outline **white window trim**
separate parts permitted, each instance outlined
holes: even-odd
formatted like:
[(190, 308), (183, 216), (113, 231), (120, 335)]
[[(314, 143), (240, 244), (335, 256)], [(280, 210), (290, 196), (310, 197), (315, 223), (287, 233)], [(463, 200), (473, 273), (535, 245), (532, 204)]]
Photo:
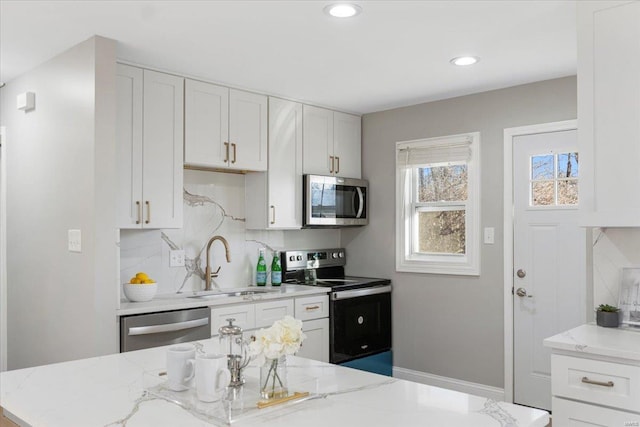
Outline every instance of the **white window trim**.
[[(396, 271), (403, 272), (479, 276), (480, 272), (480, 155), (480, 132), (474, 132), (465, 134), (400, 142), (396, 142)], [(461, 137), (471, 139), (470, 147), (471, 151), (470, 158), (467, 164), (468, 182), (468, 196), (466, 214), (466, 255), (422, 255), (412, 254), (411, 247), (411, 221), (407, 213), (413, 214), (411, 198), (403, 196), (411, 193), (411, 178), (405, 179), (407, 174), (412, 175), (400, 164), (398, 153), (401, 149), (459, 141)]]

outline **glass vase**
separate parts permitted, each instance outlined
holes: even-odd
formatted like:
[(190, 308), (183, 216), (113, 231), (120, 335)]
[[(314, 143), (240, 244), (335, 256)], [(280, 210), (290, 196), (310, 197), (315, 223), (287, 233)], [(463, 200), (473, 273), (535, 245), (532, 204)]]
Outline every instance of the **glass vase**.
[(281, 356), (280, 358), (274, 359), (266, 359), (264, 364), (260, 369), (260, 395), (263, 400), (279, 399), (288, 396), (287, 375), (287, 369), (286, 356)]

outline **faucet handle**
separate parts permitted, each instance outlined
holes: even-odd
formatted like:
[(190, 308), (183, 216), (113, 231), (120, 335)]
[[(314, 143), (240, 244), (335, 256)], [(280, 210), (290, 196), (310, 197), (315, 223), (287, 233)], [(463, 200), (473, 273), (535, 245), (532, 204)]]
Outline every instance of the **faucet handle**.
[(221, 268), (221, 266), (219, 266), (215, 272), (211, 272), (210, 275), (211, 278), (214, 278), (218, 277), (218, 274)]

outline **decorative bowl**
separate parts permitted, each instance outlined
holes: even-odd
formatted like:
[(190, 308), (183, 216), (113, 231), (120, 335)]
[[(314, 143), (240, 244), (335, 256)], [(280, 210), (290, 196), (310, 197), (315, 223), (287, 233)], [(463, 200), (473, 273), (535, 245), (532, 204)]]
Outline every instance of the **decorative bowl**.
[(123, 283), (123, 290), (126, 297), (129, 301), (136, 302), (141, 302), (150, 301), (155, 295), (157, 291), (157, 283), (145, 284), (139, 284)]

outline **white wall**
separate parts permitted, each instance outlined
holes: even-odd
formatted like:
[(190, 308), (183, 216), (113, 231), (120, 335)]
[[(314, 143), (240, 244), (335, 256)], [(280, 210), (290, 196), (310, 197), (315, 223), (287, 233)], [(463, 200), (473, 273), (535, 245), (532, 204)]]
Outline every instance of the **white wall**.
[[(395, 366), (449, 378), (501, 388), (504, 384), (503, 351), (503, 252), (501, 235), (503, 220), (503, 130), (507, 128), (572, 119), (576, 119), (576, 77), (568, 77), (365, 115), (363, 119), (363, 176), (370, 181), (370, 225), (363, 228), (342, 230), (342, 242), (348, 252), (347, 273), (391, 278), (393, 283), (393, 341)], [(395, 160), (395, 142), (477, 131), (481, 132), (481, 227), (495, 227), (495, 244), (481, 246), (481, 275), (477, 277), (449, 276), (430, 274), (396, 273), (395, 268)]]
[[(115, 120), (115, 42), (94, 36), (7, 84), (1, 93), (1, 125), (6, 126), (7, 192), (8, 369), (13, 369), (116, 352), (118, 341), (115, 318), (117, 271), (114, 195), (110, 188), (115, 180), (114, 128)], [(36, 110), (25, 112), (16, 110), (16, 95), (27, 91), (36, 93)], [(67, 233), (68, 229), (80, 229), (82, 233), (82, 253), (67, 252)]]
[[(244, 287), (255, 283), (255, 269), (259, 247), (267, 247), (267, 261), (270, 265), (272, 250), (340, 247), (340, 230), (258, 231), (246, 230), (244, 221), (245, 215), (244, 176), (238, 174), (185, 170), (184, 179), (184, 189), (189, 195), (184, 196), (184, 225), (182, 229), (144, 230), (122, 230), (120, 247), (121, 259), (120, 282), (125, 283), (138, 271), (144, 271), (158, 282), (159, 294), (171, 294), (181, 289), (185, 291), (202, 290), (205, 282), (196, 274), (189, 274), (197, 260), (203, 272), (206, 266), (205, 245), (212, 236), (221, 235), (230, 243), (231, 263), (226, 262), (224, 248), (220, 241), (215, 242), (211, 248), (211, 263), (213, 271), (221, 265), (220, 276), (213, 281), (221, 288)], [(169, 267), (170, 243), (186, 251), (187, 263), (185, 267)]]

